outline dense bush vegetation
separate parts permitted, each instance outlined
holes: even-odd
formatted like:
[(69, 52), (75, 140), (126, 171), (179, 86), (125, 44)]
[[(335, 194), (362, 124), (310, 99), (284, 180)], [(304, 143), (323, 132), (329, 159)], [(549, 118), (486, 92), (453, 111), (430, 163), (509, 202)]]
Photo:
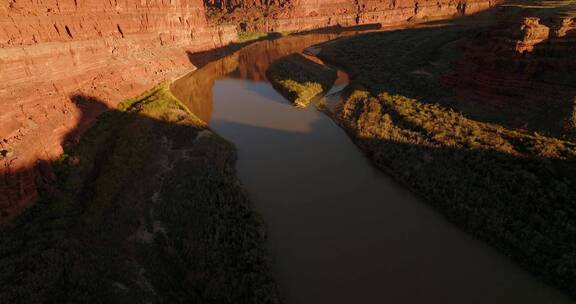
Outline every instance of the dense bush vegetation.
[(337, 71), (329, 67), (312, 61), (300, 54), (293, 54), (274, 61), (267, 70), (267, 77), (275, 88), (288, 99), (294, 102), (297, 107), (306, 107), (314, 98), (327, 93), (334, 83), (337, 77)]
[(443, 89), (437, 84), (438, 76), (450, 67), (449, 61), (455, 59), (454, 46), (459, 44), (462, 38), (473, 36), (479, 28), (453, 27), (437, 29), (417, 29), (384, 33), (374, 33), (341, 40), (325, 46), (320, 55), (324, 60), (344, 68), (351, 76), (351, 83), (343, 102), (329, 113), (352, 137), (358, 145), (376, 165), (409, 187), (443, 212), (448, 218), (476, 236), (490, 243), (535, 273), (576, 296), (576, 189), (576, 142), (544, 136), (537, 133), (507, 128), (500, 125), (471, 119), (449, 107), (450, 92)]
[(278, 295), (275, 283), (270, 274), (265, 246), (265, 228), (259, 216), (252, 211), (236, 176), (234, 166), (236, 154), (233, 146), (212, 132), (170, 94), (166, 83), (136, 99), (125, 102), (120, 110), (104, 114), (78, 145), (73, 145), (57, 167), (63, 181), (57, 194), (38, 204), (0, 232), (0, 303), (278, 303)]
[(576, 139), (576, 98), (575, 96), (574, 101), (572, 107), (572, 112), (569, 118), (568, 117), (567, 125), (568, 133), (571, 134), (572, 138)]
[(574, 143), (529, 134), (469, 120), (457, 113), (401, 96), (384, 94), (372, 98), (367, 92), (356, 91), (346, 102), (336, 116), (342, 126), (352, 134), (361, 148), (368, 154), (375, 164), (401, 181), (446, 213), (450, 219), (460, 224), (469, 231), (493, 244), (531, 269), (574, 294), (576, 290), (576, 245), (573, 241), (576, 230), (576, 194), (573, 187), (576, 153), (576, 147)]

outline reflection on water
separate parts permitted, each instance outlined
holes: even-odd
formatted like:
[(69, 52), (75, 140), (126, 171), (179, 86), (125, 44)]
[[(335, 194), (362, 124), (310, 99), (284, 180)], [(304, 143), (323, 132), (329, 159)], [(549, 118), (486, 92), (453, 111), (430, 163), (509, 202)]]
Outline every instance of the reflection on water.
[(333, 39), (341, 35), (350, 35), (351, 33), (341, 34), (321, 34), (302, 36), (290, 36), (280, 39), (263, 41), (244, 48), (219, 60), (206, 64), (200, 69), (174, 82), (171, 88), (173, 93), (194, 113), (205, 122), (209, 123), (212, 115), (212, 90), (215, 80), (225, 77), (250, 80), (256, 82), (267, 82), (266, 71), (271, 63), (281, 57), (297, 52), (303, 51), (306, 47)]
[[(193, 109), (198, 110), (214, 130), (235, 144), (239, 151), (238, 171), (241, 178), (258, 210), (263, 214), (269, 226), (277, 276), (288, 304), (316, 303), (570, 303), (568, 299), (537, 281), (497, 252), (456, 229), (419, 199), (373, 168), (342, 130), (328, 118), (313, 108), (297, 109), (275, 92), (265, 79), (266, 67), (275, 59), (332, 37), (318, 36), (303, 36), (256, 44), (236, 54), (210, 64), (174, 84), (175, 93)], [(345, 75), (341, 75), (340, 86), (346, 82)]]

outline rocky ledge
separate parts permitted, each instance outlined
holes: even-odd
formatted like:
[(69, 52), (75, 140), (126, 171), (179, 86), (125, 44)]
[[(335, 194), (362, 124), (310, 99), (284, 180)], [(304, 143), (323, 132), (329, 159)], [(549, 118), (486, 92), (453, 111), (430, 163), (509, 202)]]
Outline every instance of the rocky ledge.
[(447, 0), (436, 1), (426, 0), (321, 0), (314, 1), (290, 0), (269, 1), (217, 0), (204, 0), (210, 11), (211, 18), (219, 23), (238, 25), (239, 30), (255, 32), (283, 32), (307, 30), (335, 26), (349, 26), (365, 24), (383, 24), (387, 25), (405, 23), (411, 21), (469, 15), (489, 8), (501, 2), (497, 0), (461, 0), (457, 1)]
[(455, 92), (459, 103), (467, 108), (482, 109), (474, 114), (477, 118), (486, 119), (491, 113), (499, 113), (507, 118), (507, 126), (525, 128), (557, 136), (570, 136), (574, 131), (569, 122), (573, 114), (573, 98), (576, 94), (576, 78), (573, 73), (576, 68), (576, 21), (574, 17), (558, 15), (546, 16), (539, 16), (537, 11), (527, 16), (512, 16), (465, 42), (461, 50), (464, 55), (453, 64), (453, 71), (442, 79), (443, 84)]
[(39, 187), (52, 179), (44, 163), (55, 159), (63, 153), (62, 145), (64, 141), (74, 141), (104, 109), (101, 104), (85, 103), (81, 112), (70, 97), (75, 94), (84, 94), (100, 99), (106, 107), (114, 108), (119, 102), (149, 89), (164, 80), (180, 76), (194, 68), (188, 57), (188, 53), (217, 48), (237, 38), (234, 27), (216, 27), (208, 24), (202, 0), (166, 1), (126, 1), (116, 2), (92, 0), (20, 1), (0, 1), (0, 122), (0, 218), (11, 216), (37, 199)]

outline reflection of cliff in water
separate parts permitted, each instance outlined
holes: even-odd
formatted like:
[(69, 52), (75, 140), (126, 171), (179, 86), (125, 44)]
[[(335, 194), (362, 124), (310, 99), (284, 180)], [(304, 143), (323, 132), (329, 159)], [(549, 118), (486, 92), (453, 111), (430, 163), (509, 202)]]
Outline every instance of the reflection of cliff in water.
[(215, 80), (225, 78), (245, 79), (258, 82), (266, 81), (266, 71), (271, 63), (281, 57), (297, 52), (301, 52), (309, 46), (337, 38), (339, 34), (332, 33), (328, 34), (321, 34), (290, 36), (279, 39), (262, 41), (246, 47), (234, 53), (212, 62), (174, 82), (171, 88), (172, 92), (195, 114), (206, 123), (210, 122), (213, 109), (213, 97), (212, 92)]
[(212, 99), (213, 101), (212, 91), (215, 80), (235, 70), (238, 65), (238, 53), (235, 53), (213, 62), (212, 62), (174, 82), (171, 87), (172, 93), (182, 102), (188, 107), (190, 111), (205, 122), (209, 123), (213, 108)]

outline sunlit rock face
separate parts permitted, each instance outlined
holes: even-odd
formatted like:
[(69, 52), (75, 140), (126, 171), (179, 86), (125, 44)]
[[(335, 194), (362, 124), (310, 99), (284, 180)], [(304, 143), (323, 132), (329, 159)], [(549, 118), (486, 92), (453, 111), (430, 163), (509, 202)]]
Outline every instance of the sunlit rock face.
[(553, 32), (554, 36), (561, 38), (562, 37), (566, 36), (568, 32), (576, 29), (576, 19), (575, 19), (571, 17), (560, 17), (555, 19), (553, 23), (551, 25), (551, 29)]
[(222, 22), (237, 23), (242, 30), (267, 32), (268, 31), (299, 31), (338, 25), (343, 26), (378, 23), (383, 24), (396, 24), (414, 20), (467, 15), (487, 9), (499, 3), (501, 1), (475, 0), (454, 1), (450, 0), (433, 1), (429, 0), (359, 0), (355, 1), (347, 0), (314, 0), (310, 1), (300, 0), (258, 1), (227, 1), (205, 0), (205, 4), (214, 11), (214, 18)]
[[(534, 46), (548, 39), (550, 35), (550, 29), (547, 25), (540, 24), (540, 19), (535, 17), (529, 17), (522, 20), (522, 24), (518, 33), (520, 34), (516, 42), (515, 51), (519, 53), (530, 52), (534, 51)], [(513, 31), (512, 34), (516, 34)]]
[[(337, 25), (346, 26), (374, 23), (393, 24), (419, 19), (460, 16), (486, 9), (499, 2), (484, 0), (439, 1), (369, 0), (316, 0), (312, 1), (296, 0), (204, 0), (155, 1), (45, 0), (33, 1), (11, 0), (0, 2), (0, 122), (0, 212), (9, 217), (38, 198), (38, 184), (50, 183), (49, 169), (40, 169), (46, 161), (55, 160), (62, 152), (63, 141), (75, 141), (105, 108), (86, 101), (79, 105), (70, 100), (70, 96), (84, 95), (101, 100), (107, 107), (114, 108), (120, 100), (135, 96), (161, 81), (178, 77), (193, 69), (188, 54), (226, 45), (237, 38), (236, 30), (259, 31), (299, 31)], [(208, 10), (212, 19), (212, 23), (206, 18)], [(258, 72), (253, 77), (260, 77), (264, 73)]]
[(202, 0), (158, 1), (45, 0), (37, 1), (10, 1), (0, 1), (0, 98), (0, 210), (6, 217), (32, 203), (38, 196), (36, 189), (43, 172), (41, 163), (46, 160), (52, 160), (62, 153), (62, 142), (80, 134), (104, 108), (88, 102), (78, 106), (69, 99), (72, 94), (82, 94), (98, 98), (112, 108), (121, 100), (137, 95), (161, 81), (181, 75), (193, 68), (186, 53), (211, 49), (228, 43), (236, 38), (235, 27), (217, 27), (208, 24)]

